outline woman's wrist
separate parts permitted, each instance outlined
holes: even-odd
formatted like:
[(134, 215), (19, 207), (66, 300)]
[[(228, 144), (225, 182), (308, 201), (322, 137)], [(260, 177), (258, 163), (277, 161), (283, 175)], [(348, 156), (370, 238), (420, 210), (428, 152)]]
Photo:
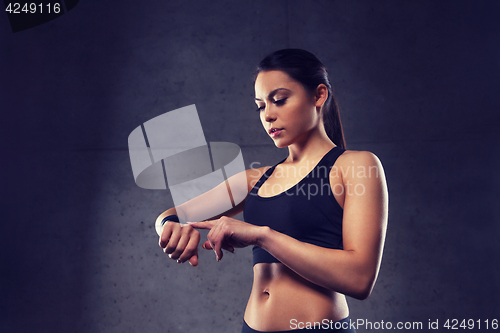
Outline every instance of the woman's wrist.
[(267, 226), (261, 226), (263, 227), (259, 227), (259, 229), (256, 241), (256, 246), (263, 247), (267, 242), (269, 238), (271, 233), (272, 233), (272, 229)]
[(170, 221), (171, 222), (175, 222), (179, 223), (180, 222), (178, 216), (174, 214), (168, 216), (163, 218), (161, 222), (161, 226), (163, 226), (166, 222)]
[(157, 218), (156, 223), (161, 223), (161, 222), (164, 218), (168, 216), (177, 215), (176, 209), (175, 208), (171, 208), (161, 213)]
[(176, 215), (177, 212), (176, 212), (175, 208), (170, 208), (158, 216), (155, 222), (155, 228), (158, 235), (161, 235), (161, 233), (163, 226), (165, 223), (163, 221), (165, 217)]

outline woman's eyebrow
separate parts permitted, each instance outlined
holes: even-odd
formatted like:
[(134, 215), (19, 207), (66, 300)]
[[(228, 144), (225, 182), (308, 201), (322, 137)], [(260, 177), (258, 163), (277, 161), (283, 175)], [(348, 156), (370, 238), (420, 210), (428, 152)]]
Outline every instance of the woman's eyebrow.
[[(272, 99), (278, 92), (282, 90), (289, 91), (291, 90), (284, 88), (278, 88), (274, 90), (269, 93), (268, 98), (268, 99)], [(257, 98), (254, 99), (257, 101), (262, 101), (261, 99)]]

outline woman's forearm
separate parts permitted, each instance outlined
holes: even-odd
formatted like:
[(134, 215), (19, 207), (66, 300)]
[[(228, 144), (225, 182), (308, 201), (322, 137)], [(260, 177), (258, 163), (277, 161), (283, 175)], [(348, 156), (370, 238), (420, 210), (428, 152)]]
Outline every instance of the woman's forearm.
[(307, 280), (331, 290), (359, 299), (364, 299), (368, 297), (374, 285), (378, 271), (380, 254), (363, 254), (353, 250), (342, 250), (325, 248), (299, 241), (289, 236), (273, 230), (267, 227), (263, 227), (257, 245), (267, 251), (288, 267)]

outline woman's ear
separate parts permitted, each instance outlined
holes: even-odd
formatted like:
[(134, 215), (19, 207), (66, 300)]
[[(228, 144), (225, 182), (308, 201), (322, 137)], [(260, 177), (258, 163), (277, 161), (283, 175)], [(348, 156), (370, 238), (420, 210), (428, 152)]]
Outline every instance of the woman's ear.
[(326, 101), (328, 97), (328, 89), (325, 84), (321, 84), (316, 88), (315, 97), (315, 106), (318, 107), (322, 107), (323, 105)]

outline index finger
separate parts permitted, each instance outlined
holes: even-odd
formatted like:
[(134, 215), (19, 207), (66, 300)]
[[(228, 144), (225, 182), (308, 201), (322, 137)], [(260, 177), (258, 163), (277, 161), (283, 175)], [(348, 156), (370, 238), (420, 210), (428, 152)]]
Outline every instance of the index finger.
[(194, 222), (187, 222), (188, 224), (194, 228), (199, 229), (210, 229), (215, 225), (217, 220), (208, 220), (210, 221)]

